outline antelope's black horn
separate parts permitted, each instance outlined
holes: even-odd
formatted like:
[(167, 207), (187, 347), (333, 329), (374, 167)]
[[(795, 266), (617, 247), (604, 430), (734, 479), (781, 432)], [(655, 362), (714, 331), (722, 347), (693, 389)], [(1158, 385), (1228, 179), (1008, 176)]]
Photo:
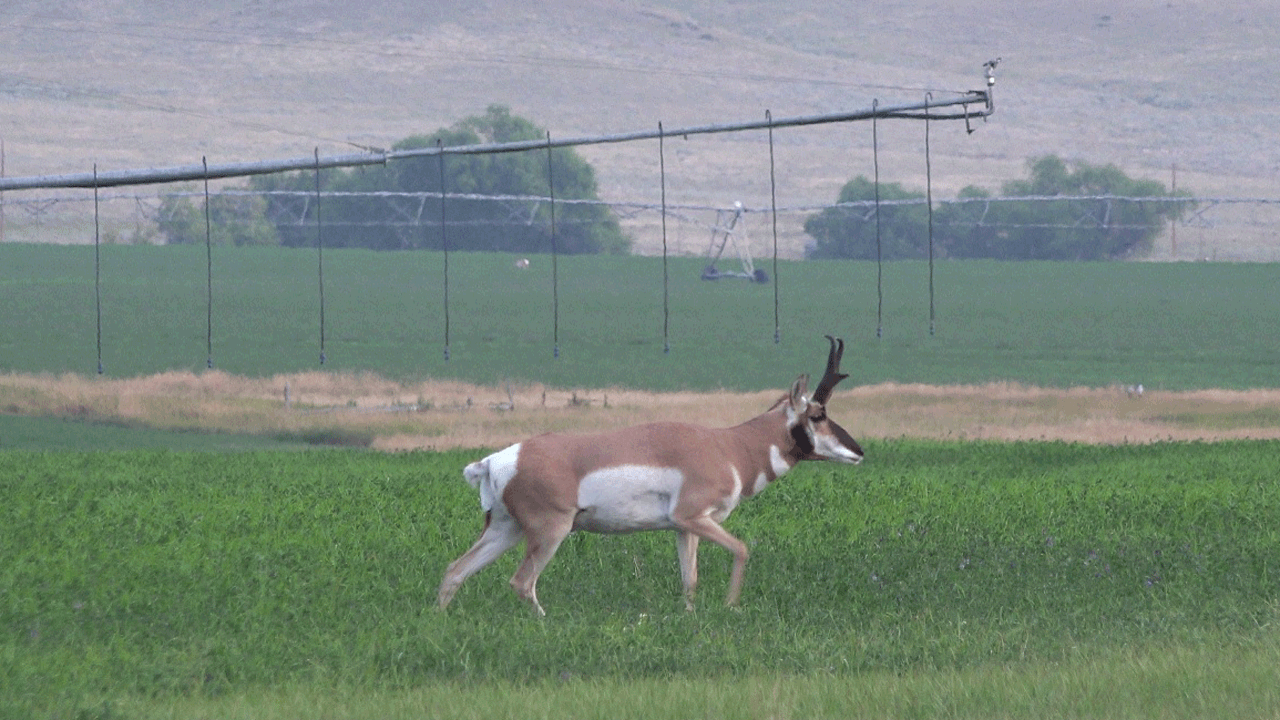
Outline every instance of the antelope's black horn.
[(812, 396), (814, 402), (824, 404), (828, 401), (835, 386), (849, 375), (840, 373), (839, 367), (844, 347), (843, 340), (826, 335), (830, 343), (830, 349), (825, 371)]

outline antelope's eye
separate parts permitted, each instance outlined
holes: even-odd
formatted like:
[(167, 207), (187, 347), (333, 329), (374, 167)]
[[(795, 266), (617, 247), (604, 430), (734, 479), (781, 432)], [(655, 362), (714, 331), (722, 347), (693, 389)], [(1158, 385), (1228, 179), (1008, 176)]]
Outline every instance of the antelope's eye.
[(820, 412), (812, 417), (812, 421), (817, 422), (821, 422), (826, 420), (827, 416), (825, 412)]

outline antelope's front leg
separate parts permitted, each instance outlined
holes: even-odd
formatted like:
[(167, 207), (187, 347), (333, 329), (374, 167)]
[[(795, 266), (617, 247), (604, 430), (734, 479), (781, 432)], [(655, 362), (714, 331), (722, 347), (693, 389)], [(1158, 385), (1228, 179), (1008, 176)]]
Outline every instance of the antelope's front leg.
[(734, 557), (726, 603), (730, 606), (736, 605), (742, 588), (749, 553), (745, 544), (728, 532), (709, 516), (704, 514), (689, 520), (675, 520), (683, 533), (706, 539), (719, 545), (732, 553)]
[(692, 612), (694, 608), (694, 599), (698, 579), (697, 568), (697, 552), (699, 541), (699, 537), (691, 532), (677, 531), (677, 547), (687, 611)]

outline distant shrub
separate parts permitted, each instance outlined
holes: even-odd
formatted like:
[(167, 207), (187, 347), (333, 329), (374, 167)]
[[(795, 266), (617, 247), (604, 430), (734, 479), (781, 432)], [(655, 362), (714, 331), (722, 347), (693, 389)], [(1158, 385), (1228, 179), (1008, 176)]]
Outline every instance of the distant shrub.
[(927, 253), (927, 210), (922, 203), (894, 204), (899, 201), (924, 200), (925, 194), (906, 190), (900, 183), (881, 184), (879, 192), (880, 236), (877, 241), (876, 206), (876, 191), (875, 184), (863, 176), (858, 176), (843, 186), (836, 204), (809, 218), (804, 225), (805, 231), (816, 240), (807, 256), (816, 259), (904, 259), (925, 257)]
[[(322, 222), (342, 227), (341, 233), (326, 235), (325, 246), (383, 249), (444, 249), (463, 250), (499, 252), (550, 253), (553, 249), (564, 254), (626, 254), (630, 242), (607, 206), (591, 203), (556, 204), (554, 236), (549, 202), (519, 198), (551, 195), (545, 148), (533, 151), (449, 156), (444, 159), (444, 192), (480, 196), (506, 196), (506, 199), (450, 198), (445, 204), (446, 238), (441, 229), (441, 204), (436, 198), (406, 200), (405, 193), (440, 193), (440, 158), (433, 156), (402, 159), (383, 166), (322, 172), (321, 190), (352, 195), (324, 198)], [(545, 139), (545, 130), (495, 104), (482, 116), (473, 116), (430, 135), (413, 135), (394, 144), (395, 150), (494, 143), (502, 143)], [(285, 246), (314, 246), (316, 206), (289, 195), (269, 195), (267, 210)], [(557, 200), (597, 200), (597, 186), (593, 168), (571, 148), (556, 148), (550, 153)], [(254, 177), (249, 186), (260, 191), (315, 191), (315, 174), (305, 172)]]
[[(940, 220), (947, 230), (940, 234), (940, 244), (948, 256), (966, 258), (1078, 260), (1118, 259), (1146, 252), (1171, 219), (1179, 218), (1190, 206), (1190, 201), (1169, 201), (1173, 196), (1157, 181), (1132, 179), (1114, 165), (1097, 166), (1081, 162), (1069, 168), (1061, 158), (1050, 155), (1030, 160), (1030, 178), (1006, 182), (1002, 189), (1003, 196), (1037, 198), (1019, 202), (973, 203), (948, 207)], [(962, 191), (961, 198), (983, 198), (986, 193), (972, 186)], [(1062, 200), (1042, 199), (1061, 195)]]
[(202, 201), (199, 205), (188, 195), (173, 194), (165, 197), (161, 202), (157, 224), (159, 230), (169, 244), (203, 244), (208, 240), (211, 244), (222, 246), (278, 245), (280, 239), (275, 226), (266, 217), (267, 200), (261, 196), (214, 194), (209, 197), (208, 223)]
[[(944, 257), (1020, 260), (1100, 260), (1125, 258), (1146, 252), (1171, 220), (1181, 217), (1192, 205), (1186, 194), (1171, 195), (1160, 182), (1132, 179), (1114, 165), (1096, 166), (1081, 162), (1070, 167), (1060, 157), (1049, 155), (1029, 160), (1030, 178), (1005, 182), (999, 201), (984, 189), (969, 185), (958, 194), (958, 202), (943, 204), (934, 210), (934, 248)], [(815, 240), (807, 255), (811, 258), (885, 259), (890, 260), (923, 258), (928, 254), (928, 212), (924, 193), (906, 190), (898, 183), (880, 185), (878, 210), (875, 184), (860, 175), (843, 186), (836, 205), (808, 218), (804, 229)]]

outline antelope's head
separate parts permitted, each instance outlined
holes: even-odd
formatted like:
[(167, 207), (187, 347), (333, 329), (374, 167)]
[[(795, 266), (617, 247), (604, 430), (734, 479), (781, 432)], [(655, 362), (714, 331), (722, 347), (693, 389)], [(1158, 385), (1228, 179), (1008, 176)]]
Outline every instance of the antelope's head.
[(796, 452), (803, 460), (827, 460), (851, 464), (861, 463), (864, 455), (862, 448), (850, 434), (827, 415), (826, 404), (835, 386), (848, 375), (839, 372), (839, 365), (843, 350), (843, 341), (827, 336), (831, 344), (826, 369), (811, 397), (807, 396), (808, 375), (802, 375), (793, 383), (789, 395), (785, 400), (788, 429), (796, 444)]

